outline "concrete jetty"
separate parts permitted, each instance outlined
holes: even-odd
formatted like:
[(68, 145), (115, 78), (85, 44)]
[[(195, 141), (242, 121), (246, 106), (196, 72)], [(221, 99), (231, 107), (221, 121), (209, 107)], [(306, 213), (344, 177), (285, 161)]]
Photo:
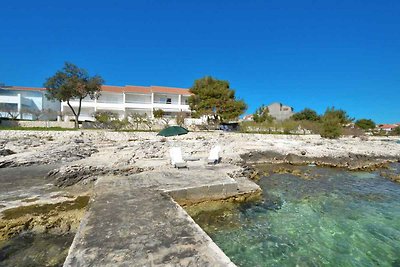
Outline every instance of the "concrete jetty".
[(64, 266), (235, 266), (230, 260), (175, 200), (182, 201), (199, 201), (207, 199), (219, 199), (259, 190), (258, 186), (247, 179), (237, 180), (228, 177), (225, 167), (220, 165), (209, 169), (202, 167), (186, 170), (179, 170), (169, 169), (164, 172), (149, 172), (128, 176), (108, 176), (100, 177), (96, 183), (90, 205), (71, 247)]

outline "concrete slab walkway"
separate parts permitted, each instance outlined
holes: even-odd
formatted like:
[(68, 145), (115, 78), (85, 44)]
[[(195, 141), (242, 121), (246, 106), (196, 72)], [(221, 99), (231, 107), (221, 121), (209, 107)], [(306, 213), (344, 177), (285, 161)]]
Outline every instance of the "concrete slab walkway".
[[(238, 186), (237, 182), (219, 170), (199, 174), (202, 172), (180, 170), (180, 171), (171, 170), (166, 172), (148, 172), (131, 176), (109, 176), (101, 177), (96, 184), (90, 207), (83, 220), (72, 245), (64, 266), (235, 266), (229, 259), (208, 236), (173, 199), (170, 195), (176, 194), (176, 197), (195, 198), (219, 197), (238, 194)], [(257, 185), (253, 184), (253, 189), (257, 189)]]

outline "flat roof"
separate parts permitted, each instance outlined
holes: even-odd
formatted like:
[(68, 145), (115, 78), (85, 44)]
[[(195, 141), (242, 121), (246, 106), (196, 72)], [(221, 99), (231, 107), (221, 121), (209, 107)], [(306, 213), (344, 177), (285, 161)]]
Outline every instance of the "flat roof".
[[(119, 93), (162, 93), (178, 94), (185, 95), (191, 95), (188, 89), (184, 88), (169, 87), (163, 86), (136, 86), (132, 85), (120, 86), (102, 85), (102, 91), (106, 92)], [(34, 91), (46, 91), (46, 88), (38, 87), (11, 86), (3, 86), (5, 87), (0, 87), (1, 89), (8, 90)]]

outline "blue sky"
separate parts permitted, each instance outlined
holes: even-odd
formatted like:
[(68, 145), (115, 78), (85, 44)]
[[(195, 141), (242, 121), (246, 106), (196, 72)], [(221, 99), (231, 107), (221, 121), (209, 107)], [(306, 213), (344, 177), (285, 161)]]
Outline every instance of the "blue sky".
[(229, 81), (239, 97), (244, 99), (249, 107), (247, 113), (253, 112), (259, 105), (279, 101), (294, 107), (296, 112), (308, 106), (321, 113), (329, 106), (345, 109), (354, 118), (371, 118), (378, 122), (400, 122), (400, 0), (389, 1), (350, 0), (336, 1), (323, 0), (229, 1), (148, 0), (140, 1), (34, 1), (2, 0), (0, 20), (0, 81), (9, 85), (42, 86), (45, 80), (63, 66), (64, 61), (70, 61), (94, 74), (102, 75), (108, 85), (160, 85), (180, 87), (190, 87), (195, 79), (208, 75)]

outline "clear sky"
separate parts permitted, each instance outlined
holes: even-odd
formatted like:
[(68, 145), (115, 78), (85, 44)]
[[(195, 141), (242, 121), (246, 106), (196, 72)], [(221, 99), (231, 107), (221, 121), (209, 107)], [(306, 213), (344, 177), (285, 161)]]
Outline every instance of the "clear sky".
[(354, 118), (373, 118), (377, 122), (400, 122), (400, 0), (344, 0), (340, 1), (320, 0), (255, 0), (251, 1), (237, 0), (192, 1), (186, 0), (98, 1), (39, 1), (2, 0), (0, 6), (0, 81), (8, 85), (33, 86), (42, 86), (45, 80), (63, 66), (64, 61), (69, 61), (88, 70), (90, 74), (100, 74), (108, 85), (159, 85), (189, 88), (195, 79), (208, 75), (229, 81), (239, 97), (244, 99), (249, 107), (247, 113), (253, 112), (259, 105), (279, 101), (294, 107), (296, 111), (309, 107), (322, 114), (328, 105), (344, 109)]

